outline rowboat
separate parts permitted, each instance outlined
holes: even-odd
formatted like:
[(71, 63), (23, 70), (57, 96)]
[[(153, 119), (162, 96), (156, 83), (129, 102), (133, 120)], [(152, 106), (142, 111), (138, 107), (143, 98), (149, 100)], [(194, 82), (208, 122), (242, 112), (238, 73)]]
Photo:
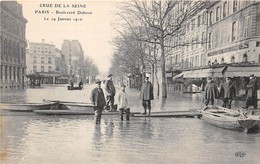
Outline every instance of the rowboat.
[(247, 133), (249, 130), (254, 128), (258, 125), (259, 121), (259, 116), (252, 116), (248, 115), (248, 116), (243, 115), (238, 111), (225, 108), (218, 106), (207, 106), (201, 111), (204, 121), (215, 126), (222, 128), (231, 130), (235, 130), (245, 132)]
[(82, 87), (75, 87), (67, 86), (67, 90), (82, 90), (84, 88)]
[(93, 105), (91, 103), (75, 102), (64, 101), (54, 100), (45, 100), (44, 98), (43, 102), (58, 102), (61, 106), (63, 111), (65, 109), (69, 110), (73, 110), (80, 111), (78, 110), (89, 111), (93, 111)]
[(13, 111), (28, 111), (39, 110), (43, 110), (56, 109), (58, 104), (57, 102), (51, 102), (47, 103), (18, 103), (20, 104), (16, 103), (0, 103), (0, 109), (3, 109)]

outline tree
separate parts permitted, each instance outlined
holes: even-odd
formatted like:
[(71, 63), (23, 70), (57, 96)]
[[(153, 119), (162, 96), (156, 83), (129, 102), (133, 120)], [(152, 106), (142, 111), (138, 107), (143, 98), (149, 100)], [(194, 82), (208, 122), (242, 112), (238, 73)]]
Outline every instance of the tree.
[[(140, 41), (141, 41), (149, 45), (149, 46), (158, 48), (159, 58), (161, 73), (161, 97), (166, 98), (167, 96), (166, 74), (165, 65), (165, 60), (167, 55), (174, 47), (179, 46), (184, 46), (188, 44), (193, 44), (186, 40), (183, 36), (185, 32), (185, 23), (190, 16), (194, 13), (195, 9), (199, 9), (202, 2), (198, 1), (183, 1), (161, 0), (148, 1), (138, 0), (134, 0), (128, 3), (124, 3), (121, 7), (121, 11), (118, 15), (126, 22), (126, 26), (132, 31), (136, 34), (140, 34), (140, 31), (145, 31), (145, 33), (141, 33)], [(158, 58), (153, 54), (154, 58), (153, 62), (156, 70), (158, 62)], [(142, 30), (138, 30), (141, 26)], [(153, 51), (148, 50), (149, 53)]]

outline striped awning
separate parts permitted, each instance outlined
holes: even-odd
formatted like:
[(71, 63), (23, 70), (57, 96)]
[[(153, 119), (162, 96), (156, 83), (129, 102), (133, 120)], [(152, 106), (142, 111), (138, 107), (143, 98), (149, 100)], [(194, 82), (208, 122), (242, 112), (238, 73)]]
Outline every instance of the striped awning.
[(228, 67), (224, 74), (225, 77), (247, 77), (251, 75), (252, 74), (253, 74), (257, 77), (260, 77), (260, 66), (250, 66), (244, 67), (246, 66), (228, 66)]

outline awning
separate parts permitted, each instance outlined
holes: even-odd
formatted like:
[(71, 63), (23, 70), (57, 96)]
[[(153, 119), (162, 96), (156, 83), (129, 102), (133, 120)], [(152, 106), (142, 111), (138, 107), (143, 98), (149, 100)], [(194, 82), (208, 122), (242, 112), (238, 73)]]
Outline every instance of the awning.
[(213, 77), (223, 77), (225, 70), (226, 72), (227, 66), (223, 67), (215, 68), (211, 71), (213, 72)]
[(185, 71), (184, 74), (184, 76), (182, 77), (187, 78), (205, 78), (211, 76), (212, 76), (213, 73), (212, 68), (207, 68), (209, 69), (201, 69), (197, 70)]
[(185, 71), (183, 77), (184, 78), (193, 78), (193, 70), (189, 71)]
[(184, 74), (184, 72), (181, 73), (176, 75), (175, 75), (172, 80), (174, 81), (179, 78), (182, 78)]
[(253, 74), (258, 77), (260, 77), (260, 66), (246, 66), (248, 67), (239, 66), (235, 67), (229, 66), (228, 67), (224, 74), (225, 77), (248, 77), (252, 74)]

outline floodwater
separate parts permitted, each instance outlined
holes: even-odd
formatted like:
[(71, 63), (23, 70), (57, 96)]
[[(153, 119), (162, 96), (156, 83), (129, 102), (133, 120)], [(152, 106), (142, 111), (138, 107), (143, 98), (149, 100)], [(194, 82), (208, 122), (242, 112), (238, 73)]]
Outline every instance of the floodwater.
[[(131, 121), (120, 121), (117, 116), (102, 116), (102, 120), (100, 125), (95, 125), (93, 121), (93, 116), (49, 116), (39, 115), (28, 112), (13, 112), (0, 110), (0, 163), (4, 163), (11, 164), (15, 163), (22, 164), (60, 164), (110, 163), (196, 163), (237, 163), (260, 164), (260, 133), (245, 133), (227, 130), (209, 125), (201, 119), (193, 118), (137, 118), (131, 117)], [(93, 86), (85, 86), (84, 90), (78, 91), (68, 91), (65, 87), (48, 87), (37, 89), (29, 89), (22, 91), (17, 91), (1, 92), (1, 102), (40, 102), (44, 99), (83, 102), (89, 102), (89, 95), (90, 91)], [(194, 107), (199, 107), (201, 103), (201, 98), (200, 94), (177, 94), (169, 93), (168, 100), (153, 100), (152, 105), (152, 111), (185, 110)], [(127, 89), (132, 112), (142, 112), (141, 102), (138, 99), (139, 95), (139, 91), (132, 89)], [(243, 104), (242, 102), (236, 102), (232, 105), (237, 108)]]

